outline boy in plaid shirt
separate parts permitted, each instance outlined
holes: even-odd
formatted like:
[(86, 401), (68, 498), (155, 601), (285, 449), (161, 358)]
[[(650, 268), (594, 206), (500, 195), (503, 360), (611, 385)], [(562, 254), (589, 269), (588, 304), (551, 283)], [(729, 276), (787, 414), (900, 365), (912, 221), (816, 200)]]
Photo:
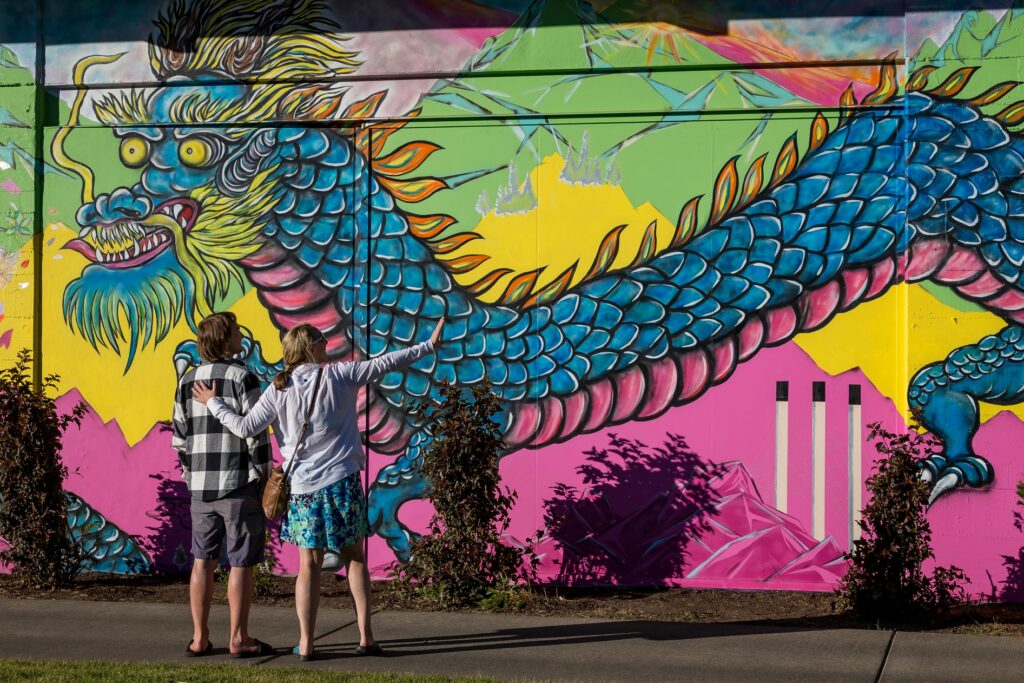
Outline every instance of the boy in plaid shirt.
[(200, 403), (192, 399), (192, 386), (197, 380), (216, 387), (220, 396), (237, 410), (247, 412), (261, 395), (260, 383), (241, 361), (231, 358), (242, 350), (240, 329), (232, 312), (214, 313), (199, 323), (197, 331), (198, 349), (204, 362), (183, 374), (178, 383), (173, 415), (173, 446), (177, 452), (183, 477), (191, 492), (192, 549), (195, 560), (190, 580), (190, 603), (195, 633), (186, 650), (186, 656), (195, 657), (211, 654), (208, 623), (216, 568), (226, 547), (230, 570), (228, 588), (231, 628), (229, 650), (234, 657), (263, 656), (272, 652), (269, 645), (251, 637), (248, 632), (248, 616), (251, 604), (255, 567), (263, 558), (265, 539), (265, 520), (260, 500), (261, 486), (271, 469), (271, 454), (266, 431), (250, 439), (240, 439), (232, 434)]

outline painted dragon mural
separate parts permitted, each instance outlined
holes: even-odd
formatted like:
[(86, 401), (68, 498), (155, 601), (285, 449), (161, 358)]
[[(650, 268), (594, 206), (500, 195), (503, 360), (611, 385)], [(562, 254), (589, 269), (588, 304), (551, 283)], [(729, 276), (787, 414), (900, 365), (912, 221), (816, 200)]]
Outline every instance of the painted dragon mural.
[[(416, 429), (402, 408), (404, 399), (433, 397), (441, 380), (468, 385), (488, 380), (508, 406), (502, 418), (508, 451), (541, 447), (629, 421), (648, 420), (697, 399), (761, 350), (828, 325), (836, 315), (882, 295), (897, 282), (933, 281), (1003, 318), (1006, 328), (920, 370), (910, 383), (908, 398), (922, 425), (941, 438), (945, 449), (923, 464), (933, 500), (958, 488), (990, 485), (996, 472), (972, 442), (979, 425), (978, 401), (1009, 406), (1024, 399), (1024, 292), (1019, 284), (1024, 258), (1024, 107), (1010, 96), (1015, 80), (975, 91), (973, 66), (936, 79), (932, 65), (915, 69), (900, 86), (895, 59), (881, 65), (874, 90), (859, 98), (850, 87), (838, 103), (838, 117), (815, 116), (808, 130), (796, 130), (776, 154), (762, 154), (741, 174), (736, 156), (717, 172), (711, 197), (684, 197), (667, 242), (652, 222), (627, 268), (611, 267), (620, 255), (621, 225), (605, 235), (595, 257), (543, 282), (539, 273), (485, 268), (486, 256), (458, 252), (480, 235), (452, 231), (453, 217), (414, 208), (466, 178), (424, 176), (417, 170), (442, 147), (426, 137), (394, 147), (388, 139), (418, 114), (383, 122), (375, 118), (386, 92), (344, 105), (345, 87), (322, 83), (323, 76), (356, 73), (361, 62), (320, 2), (175, 0), (158, 19), (148, 57), (161, 87), (110, 93), (94, 102), (95, 115), (119, 137), (121, 163), (138, 171), (138, 183), (96, 194), (89, 167), (72, 159), (63, 144), (84, 106), (83, 88), (52, 148), (56, 162), (84, 178), (78, 237), (67, 245), (91, 261), (63, 293), (65, 322), (94, 346), (118, 350), (130, 365), (141, 346), (161, 341), (180, 318), (191, 324), (216, 309), (234, 283), (252, 286), (280, 330), (306, 321), (326, 332), (332, 359), (368, 358), (424, 338), (442, 316), (449, 321), (437, 356), (389, 376), (363, 394), (369, 448), (396, 458), (377, 473), (370, 491), (372, 527), (401, 558), (413, 533), (398, 519), (401, 506), (425, 493), (419, 466), (431, 434)], [(250, 340), (246, 356), (255, 372), (268, 379), (278, 367)], [(88, 68), (117, 59), (97, 55), (76, 64), (75, 82), (82, 85)], [(184, 342), (174, 354), (180, 368), (197, 361), (194, 344)], [(468, 284), (455, 277), (468, 273), (481, 276)]]

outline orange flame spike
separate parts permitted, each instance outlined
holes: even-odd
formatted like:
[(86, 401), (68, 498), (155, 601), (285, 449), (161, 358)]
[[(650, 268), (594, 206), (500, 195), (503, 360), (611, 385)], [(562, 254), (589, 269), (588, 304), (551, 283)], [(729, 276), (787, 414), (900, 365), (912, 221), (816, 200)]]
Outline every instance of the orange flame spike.
[(738, 204), (742, 206), (746, 204), (750, 201), (760, 192), (764, 181), (763, 166), (768, 154), (764, 154), (757, 158), (752, 164), (748, 170), (744, 180), (743, 189)]
[(863, 99), (861, 104), (866, 105), (875, 105), (887, 103), (894, 97), (897, 92), (898, 88), (896, 77), (895, 65), (896, 53), (894, 52), (886, 57), (880, 67), (879, 72), (879, 79), (876, 88)]
[(620, 236), (628, 225), (624, 224), (615, 227), (605, 236), (599, 248), (594, 261), (585, 279), (589, 280), (608, 271), (618, 254)]
[(554, 280), (528, 299), (523, 305), (524, 309), (537, 305), (543, 305), (557, 298), (568, 289), (578, 266), (578, 260)]
[(718, 175), (714, 188), (712, 202), (712, 213), (708, 223), (713, 225), (720, 221), (732, 209), (738, 194), (738, 175), (736, 165), (739, 156), (735, 156), (727, 162)]
[(424, 141), (414, 141), (406, 144), (385, 157), (375, 159), (373, 164), (374, 170), (381, 174), (395, 177), (411, 172), (423, 164), (430, 155), (442, 148), (438, 145)]
[(636, 257), (630, 267), (635, 267), (647, 262), (657, 252), (657, 221), (655, 218), (647, 227), (641, 240)]
[(454, 218), (450, 216), (442, 214), (423, 216), (412, 214), (408, 214), (407, 219), (410, 225), (410, 230), (414, 236), (420, 239), (432, 239), (456, 222)]
[(391, 179), (380, 175), (378, 179), (391, 193), (397, 199), (405, 202), (414, 203), (425, 200), (438, 191), (449, 187), (443, 180), (436, 178), (426, 178), (412, 179), (407, 181)]
[(930, 75), (938, 68), (933, 66), (925, 66), (914, 71), (907, 82), (906, 89), (909, 92), (914, 92), (922, 90), (927, 84)]
[(775, 164), (770, 185), (775, 185), (792, 171), (796, 167), (798, 159), (798, 149), (796, 139), (795, 132), (784, 144), (780, 152)]
[(465, 286), (466, 291), (474, 295), (479, 295), (492, 288), (498, 279), (514, 271), (508, 268), (500, 268), (493, 271), (471, 284)]
[(517, 276), (510, 281), (503, 294), (500, 300), (501, 304), (510, 305), (515, 304), (529, 295), (532, 291), (536, 283), (539, 276), (546, 267), (542, 267)]
[(680, 246), (689, 240), (696, 230), (697, 214), (698, 205), (702, 195), (693, 198), (687, 202), (681, 210), (677, 221), (676, 228), (670, 247), (674, 248)]
[(388, 138), (395, 132), (405, 126), (409, 121), (409, 119), (416, 117), (421, 111), (417, 109), (410, 112), (406, 115), (406, 119), (385, 124), (377, 125), (372, 128), (372, 146), (371, 155), (374, 157), (378, 156), (382, 151)]
[(841, 126), (846, 123), (850, 115), (850, 110), (857, 105), (857, 100), (851, 83), (841, 95), (840, 100), (839, 125)]
[(927, 91), (930, 94), (940, 97), (954, 97), (962, 91), (964, 87), (968, 84), (973, 74), (977, 71), (977, 67), (965, 67), (957, 70), (938, 86)]
[(809, 152), (815, 150), (823, 143), (829, 132), (829, 127), (827, 119), (819, 111), (815, 117), (811, 127), (808, 149)]
[(969, 104), (980, 107), (993, 103), (1001, 99), (1022, 83), (1019, 81), (1008, 81), (994, 86), (977, 97), (968, 100)]
[(1004, 109), (994, 117), (1005, 125), (1010, 126), (1016, 125), (1024, 121), (1024, 102), (1017, 102)]
[(349, 106), (343, 113), (343, 118), (358, 120), (368, 118), (377, 112), (387, 93), (387, 89), (373, 94), (366, 98), (358, 101)]
[(456, 250), (461, 247), (470, 242), (483, 237), (477, 233), (471, 232), (465, 232), (435, 241), (429, 244), (431, 248), (435, 253), (442, 254), (446, 254)]
[(491, 258), (487, 255), (476, 254), (472, 255), (461, 256), (444, 262), (447, 268), (452, 272), (456, 274), (460, 274), (468, 272), (476, 268), (483, 263)]

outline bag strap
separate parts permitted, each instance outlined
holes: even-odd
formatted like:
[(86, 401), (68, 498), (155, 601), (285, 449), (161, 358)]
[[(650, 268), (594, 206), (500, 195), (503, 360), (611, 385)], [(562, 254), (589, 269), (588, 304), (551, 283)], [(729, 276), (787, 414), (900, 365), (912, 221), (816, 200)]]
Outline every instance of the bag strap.
[(296, 446), (287, 468), (283, 473), (286, 479), (299, 456), (299, 449), (303, 442), (308, 429), (317, 394), (320, 386), (323, 373), (323, 366), (321, 365), (318, 369), (314, 386), (296, 442)]

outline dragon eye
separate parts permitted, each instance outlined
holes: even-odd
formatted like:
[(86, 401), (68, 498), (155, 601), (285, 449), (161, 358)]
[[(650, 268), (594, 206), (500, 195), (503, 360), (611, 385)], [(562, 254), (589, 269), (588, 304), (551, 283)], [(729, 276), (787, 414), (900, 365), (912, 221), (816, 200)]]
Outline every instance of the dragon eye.
[(202, 167), (207, 165), (211, 162), (214, 155), (214, 150), (210, 143), (198, 137), (193, 137), (182, 140), (179, 146), (179, 157), (184, 164), (194, 167)]
[(142, 166), (148, 161), (150, 154), (150, 143), (144, 138), (137, 135), (131, 135), (124, 138), (120, 145), (120, 158), (125, 165), (133, 168)]

